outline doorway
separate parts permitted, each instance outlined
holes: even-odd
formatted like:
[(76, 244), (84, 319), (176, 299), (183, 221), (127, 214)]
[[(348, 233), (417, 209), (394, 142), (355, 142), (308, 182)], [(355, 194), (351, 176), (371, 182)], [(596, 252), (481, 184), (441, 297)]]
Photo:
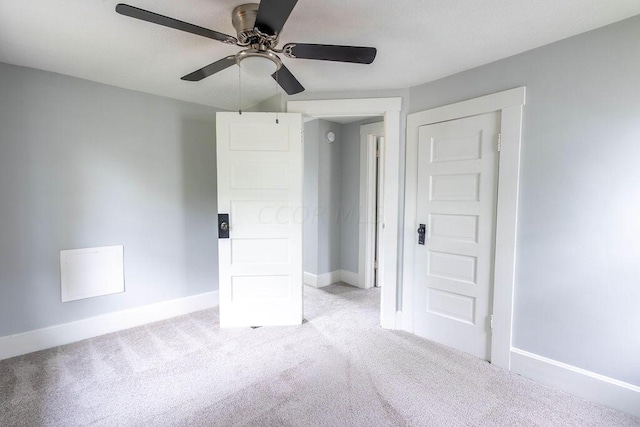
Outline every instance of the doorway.
[[(383, 190), (379, 176), (382, 170), (379, 161), (384, 142), (383, 138), (384, 126), (382, 117), (341, 116), (306, 119), (304, 126), (304, 214), (303, 218), (304, 240), (304, 281), (306, 285), (319, 288), (340, 282), (366, 289), (376, 286), (376, 262), (379, 258), (379, 244), (381, 240), (379, 232)], [(383, 281), (378, 277), (378, 285)]]
[(381, 161), (384, 165), (384, 171), (383, 184), (385, 189), (382, 210), (381, 257), (378, 267), (378, 273), (384, 284), (381, 290), (380, 313), (380, 325), (385, 328), (394, 329), (399, 326), (397, 322), (399, 318), (397, 302), (398, 271), (397, 267), (399, 243), (398, 238), (399, 208), (398, 204), (399, 198), (400, 134), (400, 124), (401, 98), (372, 98), (364, 99), (317, 100), (301, 101), (288, 101), (286, 111), (302, 113), (304, 117), (309, 119), (332, 117), (359, 116), (373, 117), (381, 115), (384, 119), (384, 129), (386, 149), (381, 153)]

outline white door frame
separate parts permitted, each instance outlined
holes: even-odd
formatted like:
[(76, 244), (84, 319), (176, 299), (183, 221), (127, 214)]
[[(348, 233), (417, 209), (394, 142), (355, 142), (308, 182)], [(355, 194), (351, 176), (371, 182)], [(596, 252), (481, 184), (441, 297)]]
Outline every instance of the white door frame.
[[(491, 342), (491, 363), (506, 369), (510, 369), (513, 310), (513, 297), (515, 274), (517, 217), (522, 117), (526, 94), (526, 87), (517, 88), (407, 115), (406, 184), (405, 195), (417, 195), (418, 150), (419, 126), (428, 125), (497, 111), (501, 112), (501, 146), (499, 156), (497, 208), (495, 247), (493, 308), (493, 326)], [(413, 333), (413, 304), (414, 282), (413, 271), (417, 225), (416, 216), (416, 197), (405, 197), (405, 216), (403, 278), (403, 302), (402, 325), (405, 330)]]
[[(374, 287), (375, 268), (374, 260), (376, 240), (375, 236), (378, 231), (380, 237), (382, 233), (377, 230), (376, 213), (376, 202), (379, 198), (382, 203), (385, 194), (377, 188), (376, 183), (377, 175), (384, 178), (383, 165), (381, 161), (379, 170), (376, 170), (376, 142), (378, 138), (384, 136), (384, 126), (382, 122), (363, 125), (360, 128), (360, 187), (359, 220), (359, 287), (366, 289)], [(381, 143), (379, 151), (384, 153), (384, 148)], [(382, 241), (378, 238), (378, 247)], [(381, 185), (380, 190), (384, 190)]]
[(301, 113), (305, 116), (316, 118), (321, 118), (341, 116), (384, 116), (384, 132), (386, 140), (386, 150), (382, 153), (384, 166), (386, 173), (382, 184), (384, 188), (384, 201), (383, 222), (385, 226), (381, 237), (383, 242), (382, 261), (379, 266), (383, 286), (381, 290), (381, 327), (389, 329), (396, 329), (398, 261), (399, 246), (398, 241), (400, 175), (400, 119), (402, 99), (400, 97), (388, 98), (348, 99), (326, 100), (287, 101), (287, 111)]

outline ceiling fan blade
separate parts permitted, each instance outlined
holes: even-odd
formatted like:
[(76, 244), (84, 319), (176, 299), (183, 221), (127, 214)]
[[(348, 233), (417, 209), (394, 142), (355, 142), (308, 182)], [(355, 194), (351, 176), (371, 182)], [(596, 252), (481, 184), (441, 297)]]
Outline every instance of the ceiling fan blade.
[(330, 45), (295, 43), (288, 43), (282, 48), (284, 55), (290, 58), (295, 58), (345, 62), (367, 64), (372, 63), (376, 56), (377, 48), (367, 47)]
[(185, 76), (181, 77), (181, 80), (190, 81), (199, 81), (231, 66), (236, 64), (236, 59), (234, 55), (229, 56), (208, 65)]
[(305, 90), (292, 73), (283, 64), (279, 70), (275, 73), (272, 76), (288, 95), (293, 95), (301, 92)]
[(261, 0), (254, 26), (263, 33), (272, 35), (279, 34), (296, 4), (298, 0)]
[(149, 22), (187, 32), (231, 44), (238, 43), (235, 37), (222, 33), (201, 27), (178, 20), (122, 3), (116, 6), (116, 12), (123, 15)]

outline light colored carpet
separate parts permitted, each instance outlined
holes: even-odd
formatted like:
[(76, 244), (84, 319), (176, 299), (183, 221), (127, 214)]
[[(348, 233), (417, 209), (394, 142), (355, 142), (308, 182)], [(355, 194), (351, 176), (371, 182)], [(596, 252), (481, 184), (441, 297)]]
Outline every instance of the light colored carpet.
[(334, 285), (320, 290), (305, 288), (305, 323), (298, 327), (269, 327), (219, 330), (217, 310), (208, 310), (0, 362), (0, 425), (141, 425), (290, 426), (477, 425), (640, 426), (640, 419), (579, 399), (493, 367), (486, 362), (402, 332), (385, 331), (378, 327), (379, 290), (364, 291), (344, 285)]

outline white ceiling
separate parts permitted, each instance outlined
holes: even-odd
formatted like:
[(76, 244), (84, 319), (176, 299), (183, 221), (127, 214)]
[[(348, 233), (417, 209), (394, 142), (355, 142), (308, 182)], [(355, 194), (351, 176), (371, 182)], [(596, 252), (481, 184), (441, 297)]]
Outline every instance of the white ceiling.
[[(627, 18), (640, 13), (640, 1), (636, 0), (330, 0), (299, 0), (281, 34), (281, 43), (298, 42), (373, 46), (379, 50), (373, 65), (348, 64), (284, 58), (284, 62), (309, 92), (405, 88), (452, 74)], [(114, 10), (117, 0), (0, 0), (0, 62), (37, 68), (131, 89), (228, 109), (238, 109), (238, 67), (232, 67), (198, 83), (181, 81), (180, 77), (225, 56), (235, 53), (239, 48), (201, 37), (119, 15)], [(128, 4), (236, 36), (230, 17), (231, 10), (243, 0), (122, 0)], [(243, 108), (255, 104), (275, 94), (277, 87), (272, 79), (247, 81), (243, 76)]]

